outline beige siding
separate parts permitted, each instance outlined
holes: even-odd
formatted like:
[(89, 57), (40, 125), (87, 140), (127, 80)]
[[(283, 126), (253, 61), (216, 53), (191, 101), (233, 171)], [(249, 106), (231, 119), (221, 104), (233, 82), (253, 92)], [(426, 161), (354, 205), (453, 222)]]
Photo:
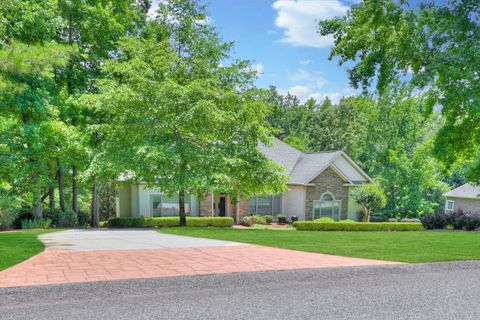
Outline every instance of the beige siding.
[[(477, 200), (473, 199), (466, 199), (449, 197), (446, 199), (449, 200), (454, 201), (454, 206), (453, 210), (462, 209), (465, 211), (476, 212), (480, 213), (480, 199)], [(446, 202), (445, 204), (445, 210), (447, 207)]]
[(305, 208), (306, 190), (304, 186), (289, 185), (289, 190), (282, 194), (282, 213), (286, 215), (290, 221), (291, 216), (298, 216), (299, 220), (305, 220)]
[(116, 200), (117, 210), (117, 216), (120, 217), (129, 217), (132, 215), (131, 208), (131, 188), (129, 184), (125, 183), (120, 183), (119, 187), (118, 187)]
[(340, 156), (334, 161), (334, 165), (349, 179), (352, 181), (368, 181), (355, 167), (351, 165), (349, 161), (347, 160), (342, 156)]
[(348, 219), (356, 221), (360, 221), (361, 219), (363, 210), (361, 206), (353, 199), (352, 199), (350, 195), (352, 191), (353, 191), (355, 187), (350, 187), (349, 190), (348, 209)]

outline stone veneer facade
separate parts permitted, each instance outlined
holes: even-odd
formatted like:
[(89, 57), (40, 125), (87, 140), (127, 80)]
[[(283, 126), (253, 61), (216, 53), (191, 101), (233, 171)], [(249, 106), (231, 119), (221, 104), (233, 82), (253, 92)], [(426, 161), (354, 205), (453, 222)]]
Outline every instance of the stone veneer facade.
[(331, 168), (327, 168), (314, 179), (310, 182), (315, 186), (306, 186), (306, 191), (305, 220), (312, 220), (313, 208), (313, 200), (320, 200), (321, 196), (326, 192), (329, 192), (333, 194), (336, 200), (341, 200), (341, 219), (347, 219), (348, 215), (348, 200), (349, 192), (348, 187), (344, 186), (345, 181)]
[(199, 214), (200, 217), (210, 217), (212, 214), (212, 195), (210, 192), (207, 196), (200, 201)]

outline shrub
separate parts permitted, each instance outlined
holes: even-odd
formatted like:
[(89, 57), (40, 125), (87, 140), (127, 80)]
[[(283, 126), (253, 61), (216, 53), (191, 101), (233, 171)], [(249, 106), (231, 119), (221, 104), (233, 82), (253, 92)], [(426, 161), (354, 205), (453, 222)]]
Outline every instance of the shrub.
[(43, 215), (44, 219), (51, 219), (54, 226), (64, 228), (72, 228), (78, 226), (78, 220), (77, 215), (72, 209), (67, 209), (63, 212), (60, 208), (56, 208), (50, 209), (51, 208), (44, 210)]
[[(108, 221), (108, 228), (136, 228), (159, 227), (172, 227), (179, 226), (179, 217), (161, 217), (155, 218), (133, 217), (122, 217), (118, 218), (110, 218)], [(187, 226), (196, 227), (230, 227), (234, 224), (233, 218), (229, 217), (187, 217)]]
[(330, 223), (335, 222), (332, 218), (326, 217), (322, 217), (314, 220), (315, 222), (324, 223)]
[(232, 227), (234, 223), (234, 221), (232, 217), (187, 217), (187, 226), (196, 227)]
[(349, 219), (344, 219), (346, 220), (340, 220), (339, 223), (355, 223), (357, 222)]
[(99, 221), (99, 228), (107, 228), (108, 226), (108, 221)]
[(52, 224), (52, 220), (48, 219), (26, 219), (21, 221), (21, 228), (24, 229), (48, 229)]
[(299, 216), (293, 216), (292, 215), (291, 220), (292, 223), (299, 220), (298, 217)]
[(387, 219), (383, 216), (377, 215), (372, 215), (370, 218), (370, 222), (385, 222), (386, 220)]
[(467, 213), (464, 218), (463, 225), (463, 227), (466, 229), (464, 230), (470, 231), (474, 230), (480, 227), (480, 214), (471, 213)]
[(81, 227), (88, 227), (90, 224), (91, 220), (91, 216), (89, 212), (88, 211), (78, 210), (77, 212), (78, 226)]
[(255, 224), (255, 220), (253, 216), (245, 216), (242, 220), (242, 225), (249, 226), (251, 226)]
[(22, 221), (30, 219), (30, 220), (34, 219), (34, 215), (32, 209), (27, 207), (23, 207), (14, 210), (15, 220), (14, 218), (13, 224), (12, 224), (14, 228), (19, 229), (20, 229), (22, 225)]
[(0, 191), (0, 230), (6, 230), (12, 228), (16, 217), (17, 211), (16, 209), (21, 202), (16, 198), (7, 194), (5, 194)]
[(254, 223), (257, 224), (266, 225), (267, 223), (266, 218), (263, 216), (256, 214), (258, 215), (253, 215)]
[(0, 208), (0, 230), (6, 230), (11, 228), (12, 227), (16, 217), (16, 211), (9, 208)]
[(429, 230), (436, 229), (442, 229), (446, 228), (448, 224), (447, 217), (446, 215), (441, 213), (437, 214), (432, 214), (428, 213), (421, 216), (420, 220), (425, 229)]
[(458, 209), (447, 214), (447, 218), (448, 224), (452, 226), (454, 230), (455, 229), (458, 230), (463, 228), (465, 223), (466, 214), (462, 209)]
[(266, 222), (266, 224), (271, 224), (273, 221), (273, 216), (271, 215), (264, 215), (266, 216), (262, 216), (265, 218)]
[(278, 214), (277, 216), (277, 220), (279, 224), (286, 224), (287, 222), (287, 216), (284, 214)]
[(418, 223), (389, 223), (385, 222), (381, 223), (366, 223), (362, 222), (340, 223), (320, 223), (313, 221), (298, 221), (293, 224), (297, 230), (306, 231), (417, 231), (424, 230), (422, 224)]

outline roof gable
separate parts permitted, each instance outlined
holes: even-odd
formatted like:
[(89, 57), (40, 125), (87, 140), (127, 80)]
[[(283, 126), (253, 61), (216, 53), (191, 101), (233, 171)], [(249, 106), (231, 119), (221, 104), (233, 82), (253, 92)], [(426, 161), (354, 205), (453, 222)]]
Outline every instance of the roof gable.
[[(285, 167), (290, 179), (290, 184), (306, 184), (310, 182), (328, 167), (332, 167), (342, 179), (349, 183), (371, 181), (370, 177), (347, 155), (342, 151), (333, 151), (314, 153), (304, 153), (277, 139), (273, 140), (272, 145), (268, 146), (260, 143), (259, 146), (263, 154), (280, 165)], [(342, 160), (337, 164), (336, 159)]]
[(444, 194), (445, 197), (453, 197), (471, 199), (480, 199), (480, 187), (474, 186), (468, 183), (465, 184), (454, 189)]

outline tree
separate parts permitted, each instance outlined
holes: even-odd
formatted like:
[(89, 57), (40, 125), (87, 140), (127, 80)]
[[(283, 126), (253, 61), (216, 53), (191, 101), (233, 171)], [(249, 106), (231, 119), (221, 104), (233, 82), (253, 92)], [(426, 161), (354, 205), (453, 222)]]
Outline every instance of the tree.
[(364, 184), (354, 188), (351, 194), (352, 198), (363, 208), (366, 222), (370, 222), (371, 211), (381, 209), (385, 206), (386, 202), (386, 197), (382, 189), (376, 185), (372, 183), (368, 184)]
[(329, 102), (322, 104), (319, 110), (311, 118), (307, 126), (309, 141), (309, 150), (316, 151), (343, 150), (353, 158), (358, 159), (363, 149), (366, 139), (366, 135), (368, 127), (368, 116), (373, 111), (368, 108), (374, 108), (374, 102), (370, 99), (366, 97), (348, 97), (340, 100), (339, 104), (333, 105)]
[(346, 16), (320, 22), (319, 31), (321, 35), (333, 35), (335, 42), (329, 58), (338, 57), (340, 65), (354, 60), (354, 66), (348, 69), (349, 78), (354, 87), (362, 86), (365, 90), (375, 83), (378, 91), (382, 96), (393, 83), (399, 82), (413, 89), (424, 92), (428, 98), (426, 112), (431, 112), (434, 106), (440, 107), (445, 121), (435, 140), (435, 154), (447, 167), (458, 162), (475, 162), (470, 168), (470, 180), (480, 181), (480, 115), (477, 108), (480, 103), (480, 84), (478, 77), (480, 62), (480, 25), (477, 20), (480, 10), (480, 2), (476, 0), (452, 0), (443, 5), (432, 4), (430, 1), (420, 4), (419, 8), (411, 8), (405, 0), (382, 0), (380, 1), (364, 1), (353, 6)]
[(129, 38), (122, 39), (118, 56), (104, 65), (103, 71), (110, 76), (99, 84), (101, 95), (89, 95), (84, 98), (110, 119), (102, 126), (105, 139), (103, 151), (95, 160), (99, 163), (113, 163), (112, 167), (121, 172), (127, 172), (131, 180), (142, 181), (170, 195), (177, 194), (179, 201), (180, 225), (185, 225), (185, 199), (188, 194), (205, 195), (208, 191), (229, 192), (234, 198), (255, 193), (278, 192), (285, 188), (286, 178), (279, 167), (265, 157), (258, 148), (259, 140), (267, 144), (271, 131), (265, 120), (270, 108), (255, 98), (256, 94), (252, 84), (255, 75), (247, 61), (238, 61), (226, 66), (220, 63), (227, 57), (232, 44), (220, 42), (213, 28), (205, 23), (204, 8), (193, 1), (181, 1), (161, 3), (156, 20), (144, 33), (145, 39)]
[(68, 131), (57, 117), (59, 106), (62, 102), (61, 93), (55, 84), (54, 77), (54, 69), (66, 64), (67, 58), (70, 53), (67, 48), (54, 43), (47, 43), (43, 45), (27, 45), (11, 41), (0, 50), (0, 121), (0, 152), (1, 174), (3, 179), (12, 182), (13, 188), (30, 197), (36, 217), (42, 217), (42, 191), (51, 184), (51, 166), (58, 154), (45, 147), (52, 144), (58, 138), (58, 133)]
[[(49, 85), (56, 86), (55, 90), (61, 93), (62, 104), (56, 105), (55, 119), (58, 123), (57, 136), (49, 143), (50, 152), (57, 155), (53, 162), (49, 164), (56, 180), (60, 198), (60, 208), (65, 209), (65, 201), (71, 198), (71, 206), (74, 211), (78, 210), (79, 183), (78, 178), (82, 173), (95, 171), (89, 169), (91, 157), (96, 153), (101, 139), (94, 129), (103, 121), (102, 114), (97, 114), (77, 101), (84, 92), (97, 92), (95, 85), (96, 80), (103, 75), (100, 68), (104, 60), (108, 59), (116, 53), (118, 39), (129, 34), (137, 35), (145, 26), (151, 1), (146, 0), (46, 0), (42, 1), (32, 0), (19, 1), (5, 0), (0, 3), (0, 46), (7, 45), (13, 41), (37, 45), (41, 45), (53, 41), (75, 49), (69, 51), (68, 63), (54, 67), (55, 81)], [(54, 183), (48, 183), (50, 198), (54, 203)], [(93, 176), (82, 181), (97, 183)], [(93, 188), (83, 189), (83, 192), (89, 192)], [(66, 192), (71, 190), (71, 195)]]

